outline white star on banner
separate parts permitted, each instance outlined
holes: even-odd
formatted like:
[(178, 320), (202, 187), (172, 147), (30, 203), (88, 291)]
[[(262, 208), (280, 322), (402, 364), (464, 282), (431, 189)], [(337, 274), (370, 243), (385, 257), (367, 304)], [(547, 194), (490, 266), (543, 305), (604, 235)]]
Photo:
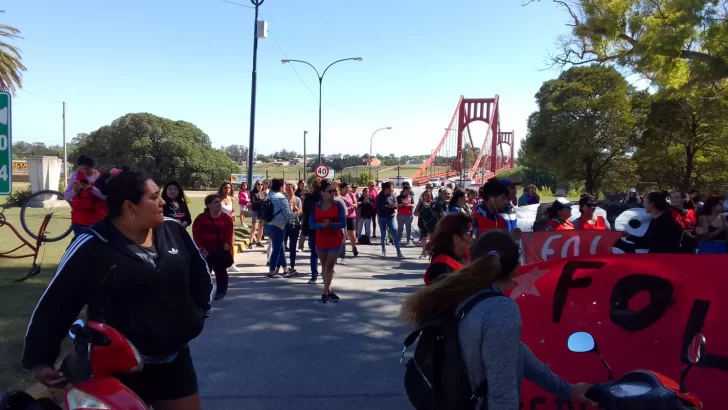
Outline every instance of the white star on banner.
[(531, 294), (535, 296), (541, 296), (535, 285), (535, 282), (550, 271), (547, 269), (533, 269), (528, 272), (515, 277), (514, 280), (517, 284), (510, 295), (511, 298), (515, 299), (520, 296), (527, 294)]

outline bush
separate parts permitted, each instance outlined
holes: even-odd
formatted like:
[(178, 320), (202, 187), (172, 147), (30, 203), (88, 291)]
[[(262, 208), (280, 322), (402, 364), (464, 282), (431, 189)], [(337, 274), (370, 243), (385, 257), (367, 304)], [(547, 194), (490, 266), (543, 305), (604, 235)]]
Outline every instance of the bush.
[(5, 205), (6, 208), (15, 207), (20, 207), (32, 196), (32, 192), (30, 188), (20, 189), (14, 191), (7, 197)]

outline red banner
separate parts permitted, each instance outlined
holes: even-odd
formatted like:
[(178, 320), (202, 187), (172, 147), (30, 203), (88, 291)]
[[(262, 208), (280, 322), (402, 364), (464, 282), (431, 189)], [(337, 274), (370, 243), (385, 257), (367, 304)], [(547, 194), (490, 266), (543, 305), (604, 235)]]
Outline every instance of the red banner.
[[(596, 354), (574, 353), (567, 350), (567, 339), (572, 332), (583, 331), (591, 333), (617, 378), (632, 370), (649, 369), (677, 380), (686, 360), (685, 353), (690, 340), (695, 333), (702, 333), (707, 339), (707, 355), (688, 375), (687, 384), (690, 391), (698, 395), (708, 410), (728, 409), (728, 397), (721, 389), (728, 384), (728, 327), (724, 325), (728, 312), (728, 278), (726, 274), (728, 255), (656, 255), (640, 254), (585, 258), (562, 259), (522, 266), (520, 275), (516, 278), (517, 285), (511, 293), (520, 306), (523, 327), (522, 339), (542, 361), (570, 383), (583, 382), (593, 383), (607, 381), (607, 373)], [(523, 410), (544, 410), (579, 409), (578, 405), (564, 404), (529, 382), (524, 381), (521, 397)]]
[(623, 232), (600, 230), (572, 230), (568, 231), (559, 231), (524, 233), (522, 240), (522, 248), (526, 263), (534, 263), (571, 257), (604, 256), (612, 254), (613, 245), (623, 236)]

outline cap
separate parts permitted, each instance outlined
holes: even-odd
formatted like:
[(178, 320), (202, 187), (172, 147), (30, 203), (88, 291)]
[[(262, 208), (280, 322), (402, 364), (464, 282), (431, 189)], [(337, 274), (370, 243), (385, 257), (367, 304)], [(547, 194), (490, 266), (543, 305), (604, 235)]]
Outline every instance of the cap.
[(559, 211), (566, 208), (572, 208), (570, 207), (576, 204), (574, 203), (562, 198), (555, 200), (549, 208), (550, 209), (555, 211)]
[(630, 188), (629, 192), (631, 193), (635, 193), (637, 192), (636, 188)]
[(499, 180), (500, 183), (509, 187), (520, 185), (521, 185), (521, 182), (516, 182), (511, 178), (503, 178)]

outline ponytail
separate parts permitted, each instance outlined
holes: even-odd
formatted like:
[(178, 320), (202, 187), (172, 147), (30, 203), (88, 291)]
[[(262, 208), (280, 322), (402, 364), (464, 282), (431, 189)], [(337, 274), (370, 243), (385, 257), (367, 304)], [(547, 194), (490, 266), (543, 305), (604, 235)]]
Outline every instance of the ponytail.
[(477, 240), (471, 249), (472, 262), (455, 272), (447, 275), (420, 290), (406, 299), (402, 306), (400, 315), (405, 321), (415, 324), (422, 324), (441, 314), (451, 311), (460, 303), (481, 290), (488, 288), (498, 281), (508, 278), (516, 269), (519, 263), (520, 250), (509, 234), (502, 231), (493, 230), (487, 232)]

